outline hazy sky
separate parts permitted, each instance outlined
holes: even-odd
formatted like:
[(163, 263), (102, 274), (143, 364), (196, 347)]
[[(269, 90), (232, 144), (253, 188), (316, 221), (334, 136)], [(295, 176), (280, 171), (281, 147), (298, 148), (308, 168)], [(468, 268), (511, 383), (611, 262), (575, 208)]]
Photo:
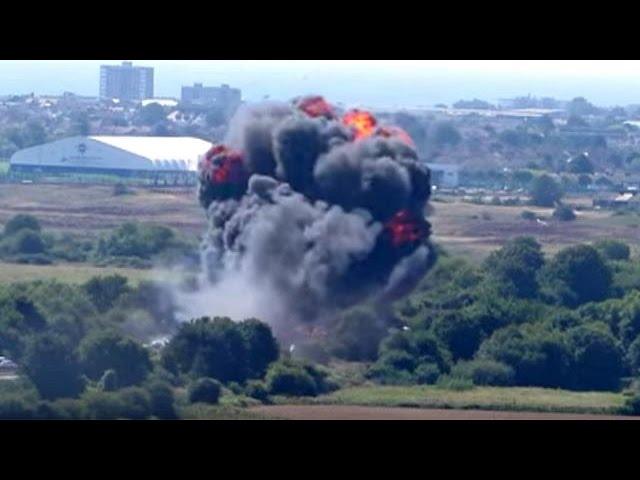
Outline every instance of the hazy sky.
[[(581, 95), (600, 105), (640, 103), (640, 61), (604, 60), (600, 61), (544, 60), (533, 61), (479, 60), (466, 61), (348, 60), (294, 60), (196, 61), (173, 60), (157, 61), (131, 60), (136, 64), (155, 67), (155, 96), (179, 97), (180, 86), (200, 82), (209, 85), (228, 83), (242, 89), (246, 100), (258, 100), (269, 94), (270, 98), (285, 99), (299, 94), (320, 93), (335, 101), (352, 105), (395, 106), (406, 107), (450, 103), (462, 98), (469, 99), (476, 97), (491, 101), (518, 95), (553, 96), (562, 100)], [(0, 94), (23, 93), (41, 93), (58, 94), (67, 91), (88, 95), (98, 95), (99, 65), (121, 63), (113, 60), (61, 61), (0, 61)]]

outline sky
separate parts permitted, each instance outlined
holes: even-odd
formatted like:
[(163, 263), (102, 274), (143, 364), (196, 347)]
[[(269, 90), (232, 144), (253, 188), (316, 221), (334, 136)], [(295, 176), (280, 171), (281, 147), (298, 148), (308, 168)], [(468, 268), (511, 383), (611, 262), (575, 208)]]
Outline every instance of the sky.
[[(245, 100), (256, 101), (266, 97), (285, 100), (293, 96), (313, 93), (322, 94), (332, 101), (357, 106), (413, 108), (441, 103), (449, 104), (461, 99), (479, 98), (490, 101), (521, 95), (550, 96), (566, 100), (580, 95), (601, 106), (640, 104), (640, 61), (604, 60), (373, 60), (149, 60), (128, 59), (136, 65), (155, 67), (155, 93), (157, 97), (179, 97), (181, 86), (198, 82), (208, 85), (228, 84), (242, 89)], [(40, 94), (59, 94), (68, 91), (84, 95), (98, 95), (99, 65), (104, 64), (120, 64), (119, 60), (30, 61), (0, 60), (0, 95), (33, 93)]]

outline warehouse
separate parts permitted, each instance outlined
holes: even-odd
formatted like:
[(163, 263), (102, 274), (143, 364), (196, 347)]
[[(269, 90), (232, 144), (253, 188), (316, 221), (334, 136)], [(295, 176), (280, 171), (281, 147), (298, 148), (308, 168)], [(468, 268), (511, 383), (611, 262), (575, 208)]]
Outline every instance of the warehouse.
[(197, 170), (199, 158), (213, 145), (209, 142), (191, 137), (145, 137), (123, 136), (96, 136), (82, 137), (78, 136), (52, 142), (18, 151), (10, 158), (10, 171), (13, 176), (19, 178), (26, 175), (51, 174), (91, 174), (146, 178), (156, 183), (160, 181), (178, 183), (194, 181)]

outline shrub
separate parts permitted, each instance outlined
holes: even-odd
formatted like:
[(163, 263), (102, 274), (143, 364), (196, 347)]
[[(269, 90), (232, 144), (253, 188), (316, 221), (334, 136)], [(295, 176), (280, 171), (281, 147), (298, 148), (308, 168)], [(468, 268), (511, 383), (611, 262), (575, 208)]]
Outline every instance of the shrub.
[(552, 217), (560, 221), (572, 221), (576, 219), (575, 211), (570, 207), (562, 204), (557, 206), (553, 212)]
[(370, 367), (366, 373), (366, 377), (371, 379), (378, 383), (385, 385), (409, 385), (416, 382), (412, 373), (406, 370), (398, 370), (387, 364), (377, 362)]
[(33, 337), (28, 340), (23, 361), (24, 371), (35, 386), (42, 398), (49, 400), (64, 397), (77, 397), (84, 389), (84, 383), (81, 377), (81, 368), (73, 347), (60, 337), (52, 333), (43, 333)]
[(530, 194), (532, 198), (532, 203), (537, 206), (546, 207), (553, 207), (562, 198), (563, 194), (561, 186), (549, 175), (543, 174), (535, 179), (531, 184)]
[(118, 385), (124, 387), (138, 384), (145, 380), (152, 368), (151, 362), (148, 350), (133, 340), (125, 337), (115, 331), (103, 330), (91, 334), (82, 340), (78, 348), (82, 367), (85, 374), (90, 378), (96, 380), (100, 378), (106, 370), (113, 369), (117, 375)]
[(119, 275), (112, 275), (101, 277), (94, 277), (84, 284), (83, 288), (99, 312), (103, 313), (112, 308), (117, 300), (123, 295), (129, 291), (127, 284), (128, 281), (126, 277)]
[(239, 326), (230, 319), (217, 317), (213, 319), (206, 317), (181, 325), (177, 333), (163, 350), (161, 360), (163, 365), (171, 372), (190, 374), (196, 377), (212, 377), (224, 383), (233, 381), (242, 382), (248, 378), (249, 370), (249, 357), (247, 344)]
[(253, 380), (249, 380), (246, 385), (244, 393), (249, 397), (256, 399), (264, 403), (268, 401), (269, 392), (266, 385), (263, 381)]
[(146, 388), (149, 398), (151, 415), (164, 420), (176, 419), (177, 416), (174, 405), (175, 402), (173, 390), (169, 384), (162, 381), (156, 380), (149, 383)]
[(380, 342), (387, 334), (387, 330), (383, 320), (370, 308), (358, 307), (349, 310), (339, 317), (332, 339), (331, 352), (338, 357), (350, 361), (371, 361), (376, 359)]
[(471, 379), (465, 378), (456, 377), (448, 375), (444, 375), (439, 378), (436, 384), (438, 388), (449, 390), (458, 391), (463, 391), (473, 389), (474, 385)]
[(100, 380), (99, 385), (100, 390), (107, 392), (111, 392), (118, 389), (118, 380), (116, 370), (110, 369), (105, 371)]
[(312, 375), (304, 368), (299, 364), (291, 362), (276, 362), (270, 366), (266, 376), (266, 382), (269, 392), (274, 395), (301, 396), (315, 396), (319, 393), (317, 384)]
[(37, 218), (27, 214), (18, 214), (13, 217), (5, 224), (4, 229), (4, 236), (10, 236), (16, 233), (21, 230), (30, 230), (36, 232), (41, 232), (41, 226)]
[(536, 220), (537, 216), (536, 215), (533, 211), (527, 210), (525, 210), (521, 212), (521, 218), (531, 221)]
[(130, 194), (131, 192), (126, 184), (120, 182), (113, 185), (113, 196), (118, 196)]
[(461, 358), (468, 358), (472, 357), (478, 348), (481, 342), (483, 333), (478, 322), (474, 317), (465, 315), (458, 311), (454, 311), (443, 315), (438, 316), (434, 321), (432, 327), (436, 337), (446, 345), (451, 353), (454, 360)]
[(23, 229), (9, 237), (5, 237), (2, 243), (3, 250), (7, 253), (17, 255), (35, 255), (44, 253), (46, 249), (46, 246), (39, 232), (31, 230)]
[(279, 355), (279, 348), (276, 340), (269, 325), (256, 319), (247, 319), (238, 324), (239, 331), (244, 340), (247, 354), (248, 374), (249, 378), (262, 378), (270, 364), (278, 359)]
[(421, 363), (415, 370), (413, 375), (415, 380), (419, 384), (434, 384), (440, 376), (440, 371), (438, 367), (435, 363)]
[(460, 362), (453, 367), (451, 376), (469, 379), (476, 385), (508, 386), (513, 384), (515, 375), (514, 370), (506, 364), (490, 360), (471, 360), (473, 361)]
[(148, 393), (144, 389), (137, 387), (129, 387), (116, 392), (122, 403), (121, 417), (126, 419), (143, 420), (149, 418), (151, 415), (151, 407)]
[(632, 415), (640, 415), (640, 394), (636, 393), (630, 397), (626, 400), (625, 405), (625, 413)]
[(621, 241), (610, 239), (606, 239), (598, 242), (593, 246), (605, 257), (610, 260), (628, 260), (630, 257), (630, 250), (629, 246), (625, 243)]
[(220, 382), (211, 378), (201, 378), (191, 383), (189, 387), (188, 394), (189, 402), (194, 403), (201, 402), (211, 404), (217, 404), (219, 400), (222, 388)]
[(24, 398), (17, 395), (0, 396), (0, 419), (5, 420), (28, 420), (33, 419), (36, 415), (35, 407), (33, 403)]
[(415, 369), (417, 362), (415, 357), (406, 352), (394, 350), (387, 352), (380, 356), (377, 362), (379, 364), (388, 366), (393, 369), (398, 370), (403, 370), (411, 372)]

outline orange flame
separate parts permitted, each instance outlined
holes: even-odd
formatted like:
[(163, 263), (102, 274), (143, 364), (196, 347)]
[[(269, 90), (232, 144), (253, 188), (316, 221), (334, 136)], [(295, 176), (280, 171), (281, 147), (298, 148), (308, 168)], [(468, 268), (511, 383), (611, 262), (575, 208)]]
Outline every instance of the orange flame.
[(376, 135), (381, 136), (387, 138), (396, 138), (412, 148), (415, 148), (415, 144), (412, 139), (410, 135), (403, 129), (399, 127), (395, 126), (383, 126), (376, 131)]
[(202, 160), (199, 167), (202, 175), (213, 183), (217, 184), (234, 183), (239, 184), (245, 181), (248, 175), (246, 171), (241, 153), (233, 150), (224, 145), (214, 145), (206, 154)]
[(334, 118), (333, 108), (322, 96), (310, 96), (302, 99), (298, 102), (297, 107), (311, 117), (319, 117)]
[(424, 222), (409, 210), (399, 210), (385, 225), (385, 229), (388, 233), (393, 247), (400, 247), (414, 243), (426, 237), (427, 233), (427, 227)]
[(369, 112), (355, 109), (348, 112), (343, 116), (342, 121), (343, 124), (350, 127), (354, 130), (356, 140), (357, 140), (369, 137), (374, 133), (377, 121), (373, 115)]

